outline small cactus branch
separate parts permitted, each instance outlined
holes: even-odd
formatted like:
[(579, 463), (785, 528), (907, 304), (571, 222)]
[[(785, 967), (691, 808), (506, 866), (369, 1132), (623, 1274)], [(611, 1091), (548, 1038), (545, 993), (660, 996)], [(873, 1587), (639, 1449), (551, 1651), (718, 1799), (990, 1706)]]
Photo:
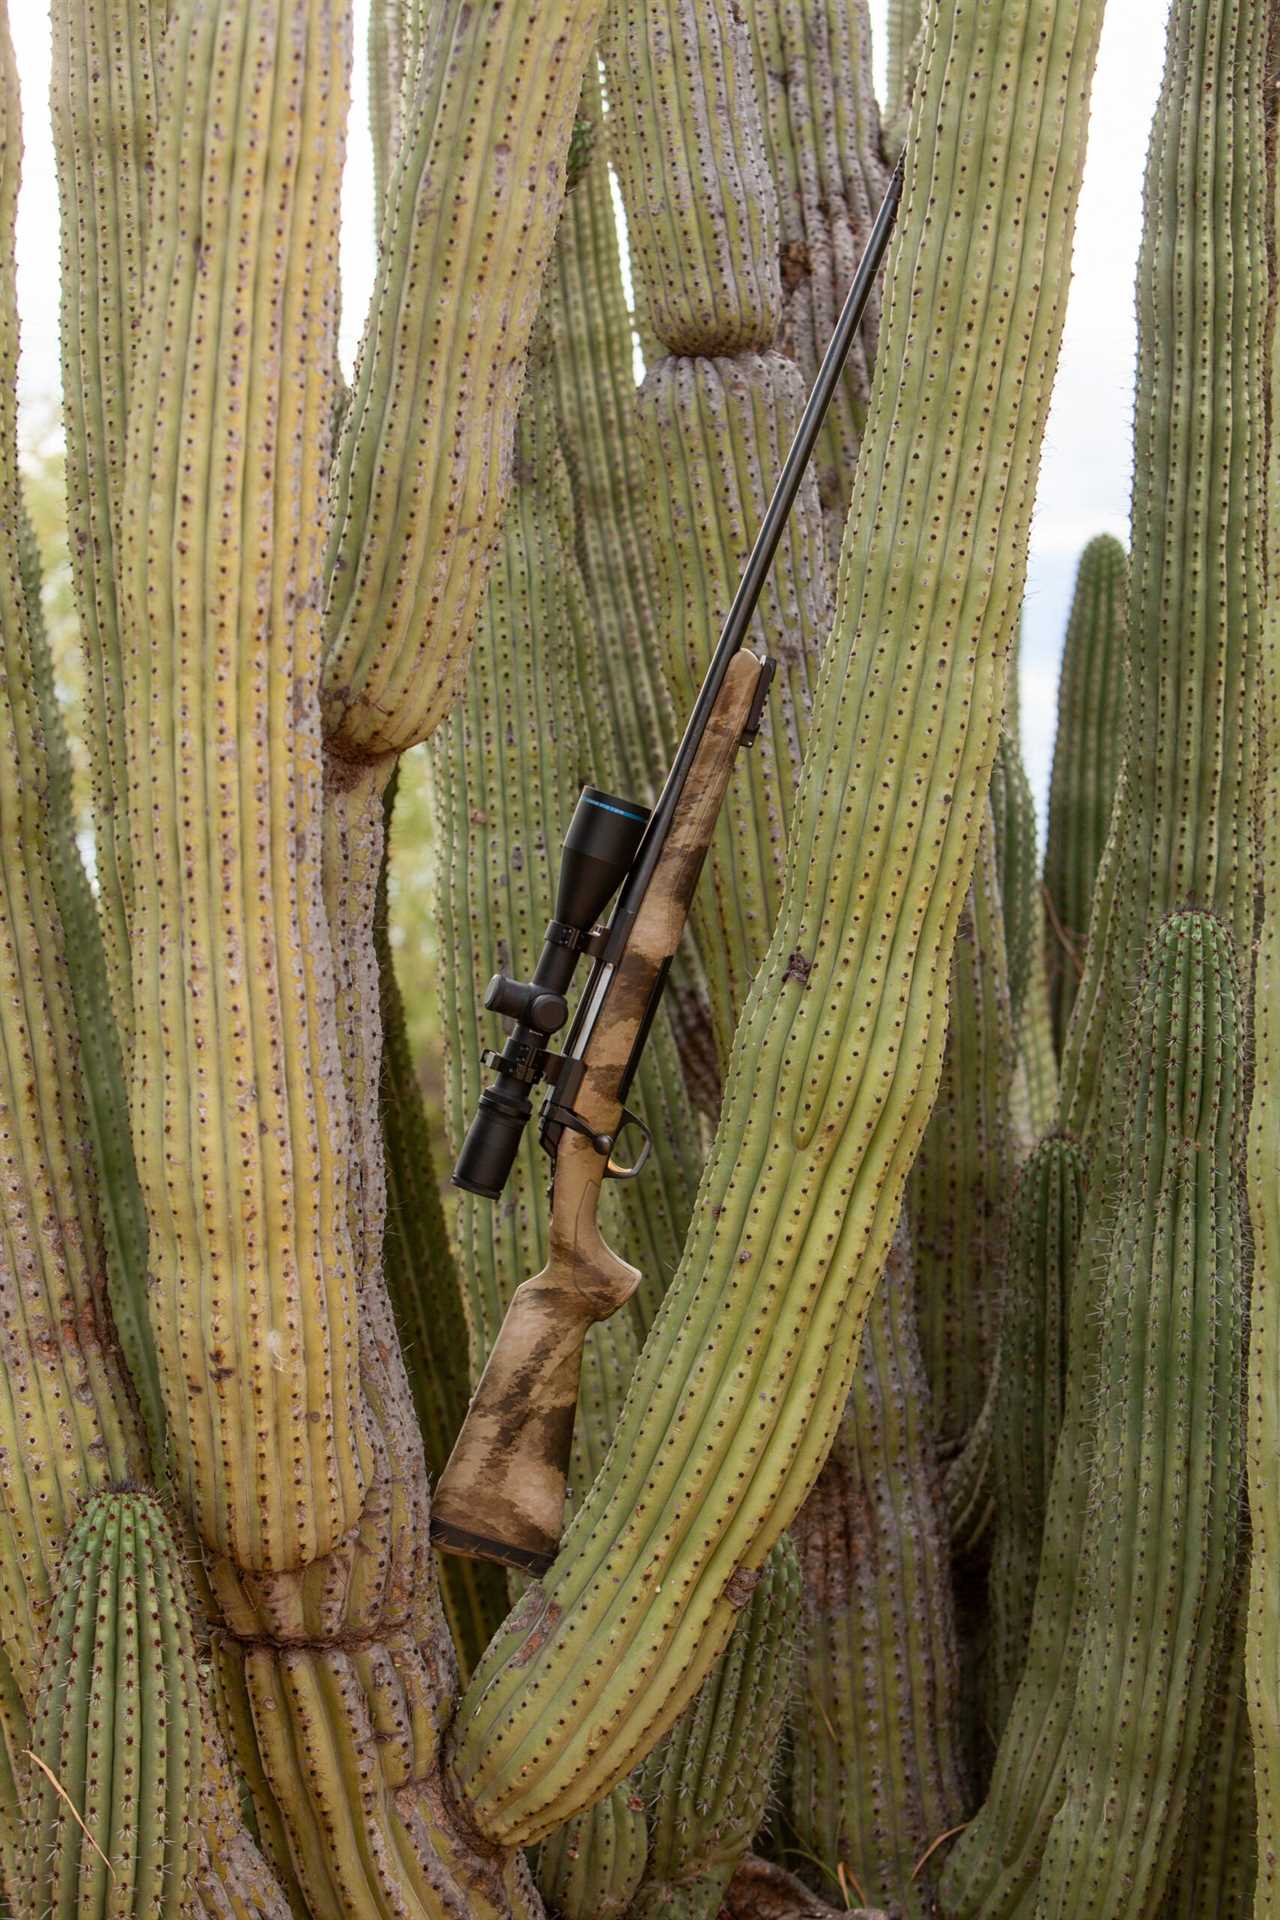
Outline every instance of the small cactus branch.
[(110, 1007), (127, 1054), (131, 1031), (128, 917), (132, 895), (129, 837), (121, 535), (126, 423), (143, 298), (151, 154), (157, 110), (157, 8), (144, 0), (54, 0), (51, 98), (61, 214), (62, 272), (62, 386), (66, 440), (66, 493), (71, 556), (86, 667), (85, 731), (92, 773), (96, 861)]
[(206, 1549), (252, 1571), (294, 1569), (325, 1554), (356, 1525), (370, 1462), (358, 1398), (347, 1126), (321, 888), (320, 754), (317, 703), (325, 486), (324, 460), (336, 306), (338, 192), (348, 53), (345, 30), (322, 0), (268, 0), (208, 7), (183, 0), (166, 43), (166, 91), (157, 140), (146, 312), (130, 415), (125, 524), (130, 648), (126, 663), (134, 904), (131, 920), (135, 1024), (130, 1095), (133, 1138), (149, 1226), (150, 1303), (178, 1484)]
[(646, 1805), (649, 1837), (648, 1862), (631, 1912), (635, 1920), (717, 1920), (724, 1892), (763, 1819), (791, 1681), (801, 1589), (800, 1571), (792, 1542), (784, 1535), (765, 1563), (720, 1660), (669, 1734), (634, 1777)]
[(343, 755), (403, 750), (435, 729), (457, 688), (484, 590), (487, 562), (512, 479), (512, 443), (529, 336), (563, 198), (566, 154), (584, 70), (594, 45), (600, 1), (546, 0), (475, 7), (466, 0), (451, 0), (433, 13), (406, 98), (400, 147), (391, 168), (371, 310), (333, 474), (323, 702), (328, 743)]
[(1082, 965), (1094, 885), (1111, 817), (1123, 736), (1121, 720), (1125, 704), (1127, 555), (1119, 540), (1102, 535), (1086, 545), (1079, 563), (1062, 660), (1044, 872), (1050, 907), (1049, 935), (1053, 959), (1050, 978), (1055, 1040), (1061, 1051)]
[(537, 1881), (551, 1912), (565, 1920), (627, 1920), (644, 1871), (648, 1843), (643, 1801), (633, 1781), (625, 1780), (588, 1810), (574, 1817), (544, 1841), (538, 1854)]
[(1050, 1483), (1062, 1419), (1067, 1363), (1067, 1321), (1072, 1271), (1080, 1238), (1084, 1198), (1084, 1157), (1078, 1144), (1063, 1135), (1051, 1135), (1039, 1144), (1020, 1173), (1011, 1204), (998, 1379), (993, 1416), (993, 1464), (996, 1489), (995, 1527), (989, 1588), (991, 1619), (990, 1723), (997, 1736), (1006, 1723), (1026, 1658)]
[[(807, 386), (813, 381), (889, 180), (871, 71), (871, 29), (866, 0), (847, 5), (831, 0), (752, 0), (747, 9), (765, 146), (777, 194), (782, 317), (777, 343), (798, 365)], [(829, 578), (835, 577), (861, 437), (865, 424), (880, 316), (879, 288), (873, 294), (814, 453), (816, 474), (826, 533)]]
[(148, 1494), (108, 1492), (92, 1499), (66, 1541), (41, 1671), (26, 1811), (25, 1911), (55, 1920), (81, 1920), (89, 1914), (154, 1916), (156, 1920), (186, 1920), (196, 1859), (202, 1737), (192, 1621), (178, 1554), (161, 1509)]
[(993, 816), (986, 806), (970, 889), (952, 958), (947, 1040), (938, 1094), (907, 1186), (920, 1338), (939, 1449), (944, 1461), (957, 1454), (980, 1416), (994, 1362), (999, 1321), (1006, 1215), (1013, 1168), (1008, 1109), (1015, 1054)]
[(910, 1920), (921, 1920), (935, 1910), (938, 1855), (927, 1872), (913, 1871), (934, 1838), (962, 1822), (968, 1807), (959, 1736), (959, 1667), (947, 1530), (943, 1514), (927, 1387), (915, 1322), (915, 1299), (909, 1235), (902, 1225), (869, 1308), (854, 1383), (832, 1451), (793, 1527), (804, 1581), (805, 1620), (785, 1798), (785, 1832), (820, 1869), (822, 1889), (833, 1891), (840, 1862), (853, 1864), (864, 1897)]
[[(442, 1473), (465, 1414), (469, 1397), (468, 1336), (459, 1278), (449, 1240), (432, 1156), (425, 1104), (411, 1053), (390, 938), (387, 893), (387, 854), (384, 850), (374, 921), (382, 1031), (379, 1101), (385, 1158), (386, 1206), (381, 1263), (431, 1479)], [(441, 1597), (460, 1659), (468, 1674), (507, 1611), (506, 1582), (499, 1568), (451, 1554), (438, 1561)], [(386, 797), (386, 830), (389, 839), (393, 814), (395, 777)]]
[(163, 1397), (145, 1298), (146, 1222), (134, 1164), (120, 1038), (112, 1010), (101, 924), (76, 837), (69, 746), (55, 689), (53, 666), (40, 600), (40, 560), (33, 529), (24, 509), (20, 531), (30, 681), (46, 750), (45, 821), (50, 884), (63, 936), (67, 980), (79, 1044), (85, 1114), (89, 1130), (109, 1300), (116, 1336), (145, 1421), (153, 1472), (162, 1479), (165, 1459)]
[[(672, 1725), (726, 1641), (741, 1579), (758, 1567), (816, 1479), (848, 1396), (866, 1304), (881, 1273), (941, 1069), (946, 971), (971, 871), (1000, 720), (1007, 638), (1022, 589), (1031, 492), (1060, 332), (1100, 6), (1021, 0), (995, 11), (975, 0), (948, 0), (949, 52), (935, 55), (923, 79), (833, 639), (825, 656), (779, 922), (739, 1033), (720, 1126), (685, 1255), (643, 1352), (607, 1464), (572, 1522), (557, 1564), (483, 1659), (461, 1708), (451, 1765), (455, 1788), (481, 1832), (514, 1844), (538, 1837), (605, 1793)], [(951, 209), (945, 236), (928, 207), (942, 189)], [(965, 404), (974, 384), (998, 396), (990, 408)], [(906, 541), (919, 556), (909, 571), (896, 564)], [(986, 304), (982, 329), (968, 323), (974, 300)]]
[(914, 82), (916, 65), (923, 52), (923, 37), (928, 11), (928, 0), (888, 0), (887, 17), (887, 72), (885, 118), (889, 127), (904, 126), (910, 103), (910, 91)]

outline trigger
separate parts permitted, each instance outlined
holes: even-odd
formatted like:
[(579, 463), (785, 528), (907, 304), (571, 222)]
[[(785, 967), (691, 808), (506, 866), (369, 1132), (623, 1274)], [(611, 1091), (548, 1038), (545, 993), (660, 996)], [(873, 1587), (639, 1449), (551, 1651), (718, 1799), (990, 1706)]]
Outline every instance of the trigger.
[(605, 1179), (631, 1179), (638, 1175), (648, 1160), (653, 1144), (652, 1135), (646, 1124), (640, 1117), (624, 1107), (614, 1137), (614, 1145), (629, 1126), (637, 1127), (643, 1136), (640, 1153), (630, 1166), (618, 1166), (611, 1155), (607, 1163), (604, 1175)]

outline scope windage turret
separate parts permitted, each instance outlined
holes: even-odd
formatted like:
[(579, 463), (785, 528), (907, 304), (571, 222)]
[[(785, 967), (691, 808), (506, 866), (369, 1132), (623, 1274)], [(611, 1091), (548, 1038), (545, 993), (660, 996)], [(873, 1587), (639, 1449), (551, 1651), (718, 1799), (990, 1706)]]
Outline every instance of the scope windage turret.
[(647, 808), (587, 786), (580, 796), (564, 839), (555, 908), (538, 963), (528, 983), (495, 974), (484, 994), (484, 1006), (517, 1022), (501, 1052), (485, 1051), (484, 1063), (497, 1069), (497, 1079), (481, 1094), (478, 1108), (452, 1173), (452, 1184), (487, 1198), (498, 1198), (511, 1172), (532, 1108), (528, 1093), (542, 1076), (547, 1057), (546, 1039), (564, 1025), (568, 1017), (567, 991), (585, 940), (631, 867), (650, 813)]

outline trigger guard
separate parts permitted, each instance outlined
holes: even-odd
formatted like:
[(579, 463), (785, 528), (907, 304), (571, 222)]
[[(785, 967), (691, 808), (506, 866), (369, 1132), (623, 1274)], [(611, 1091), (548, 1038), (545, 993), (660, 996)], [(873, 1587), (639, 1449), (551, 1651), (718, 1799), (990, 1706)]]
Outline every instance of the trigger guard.
[(643, 1137), (643, 1142), (638, 1156), (630, 1166), (620, 1167), (615, 1163), (611, 1152), (606, 1164), (604, 1179), (627, 1180), (636, 1177), (646, 1164), (653, 1146), (652, 1134), (646, 1124), (639, 1116), (624, 1108), (618, 1125), (614, 1133), (614, 1146), (628, 1126), (639, 1127)]

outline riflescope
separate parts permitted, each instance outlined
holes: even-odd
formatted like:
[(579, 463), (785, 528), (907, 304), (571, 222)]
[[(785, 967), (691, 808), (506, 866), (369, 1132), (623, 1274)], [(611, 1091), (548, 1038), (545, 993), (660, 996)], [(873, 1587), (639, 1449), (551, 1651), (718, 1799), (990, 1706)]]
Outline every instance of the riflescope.
[(483, 996), (485, 1009), (516, 1022), (501, 1051), (485, 1050), (482, 1063), (497, 1071), (495, 1082), (484, 1090), (451, 1177), (454, 1185), (487, 1198), (498, 1198), (509, 1176), (532, 1111), (530, 1091), (545, 1074), (549, 1056), (546, 1041), (568, 1021), (567, 993), (579, 955), (592, 951), (592, 935), (601, 914), (631, 868), (650, 812), (647, 808), (587, 786), (579, 798), (563, 842), (554, 917), (547, 927), (541, 955), (528, 983), (498, 973), (490, 981)]

